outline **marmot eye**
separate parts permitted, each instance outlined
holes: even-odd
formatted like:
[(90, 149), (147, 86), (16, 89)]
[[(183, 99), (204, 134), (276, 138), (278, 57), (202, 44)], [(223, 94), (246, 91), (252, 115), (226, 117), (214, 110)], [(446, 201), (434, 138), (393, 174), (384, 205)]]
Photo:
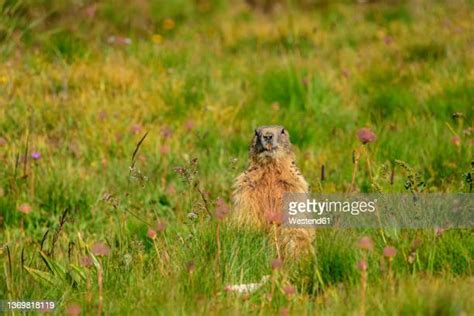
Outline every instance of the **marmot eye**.
[(281, 134), (285, 134), (285, 130), (284, 128), (281, 130)]

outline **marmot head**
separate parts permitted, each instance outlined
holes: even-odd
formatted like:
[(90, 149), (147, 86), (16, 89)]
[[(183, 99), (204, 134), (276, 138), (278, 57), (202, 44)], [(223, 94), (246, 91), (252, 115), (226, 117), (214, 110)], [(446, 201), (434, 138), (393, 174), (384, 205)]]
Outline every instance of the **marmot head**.
[(270, 126), (262, 126), (258, 127), (255, 131), (250, 150), (250, 156), (254, 158), (267, 159), (276, 159), (285, 156), (292, 153), (290, 140), (288, 131), (282, 126), (276, 125)]

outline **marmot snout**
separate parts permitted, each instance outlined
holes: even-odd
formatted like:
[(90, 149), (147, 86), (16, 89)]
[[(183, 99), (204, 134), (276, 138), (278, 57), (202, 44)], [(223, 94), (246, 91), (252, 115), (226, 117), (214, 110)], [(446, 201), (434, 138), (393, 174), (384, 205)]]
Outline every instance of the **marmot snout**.
[(261, 158), (276, 159), (276, 158), (291, 154), (291, 146), (288, 133), (283, 126), (263, 126), (256, 129), (254, 137), (252, 142), (250, 156), (256, 158)]

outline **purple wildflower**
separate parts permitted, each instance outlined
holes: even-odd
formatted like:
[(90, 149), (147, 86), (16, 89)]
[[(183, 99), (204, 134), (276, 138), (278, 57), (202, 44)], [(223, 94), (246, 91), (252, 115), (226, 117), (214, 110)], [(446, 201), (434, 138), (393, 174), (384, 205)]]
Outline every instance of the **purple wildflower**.
[(364, 145), (372, 142), (376, 140), (376, 134), (369, 128), (362, 128), (358, 131), (357, 135), (359, 139)]

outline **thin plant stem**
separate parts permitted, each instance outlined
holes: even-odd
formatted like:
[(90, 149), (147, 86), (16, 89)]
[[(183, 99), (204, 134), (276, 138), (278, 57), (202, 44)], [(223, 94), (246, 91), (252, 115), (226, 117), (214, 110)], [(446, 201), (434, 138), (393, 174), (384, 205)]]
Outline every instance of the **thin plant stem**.
[(97, 268), (97, 272), (98, 292), (98, 315), (102, 315), (103, 303), (103, 271), (100, 262)]
[(350, 192), (353, 192), (355, 188), (355, 183), (356, 175), (359, 159), (359, 155), (356, 149), (353, 152), (353, 160), (352, 158), (353, 164), (353, 168), (352, 177), (351, 181)]
[(281, 254), (278, 240), (278, 236), (277, 227), (275, 223), (273, 227), (274, 229), (274, 240), (276, 248), (277, 254), (277, 258), (280, 259), (281, 259)]
[(221, 249), (220, 230), (220, 223), (221, 222), (217, 221), (216, 235), (217, 247), (216, 259), (217, 265), (218, 276), (220, 276), (220, 263)]

